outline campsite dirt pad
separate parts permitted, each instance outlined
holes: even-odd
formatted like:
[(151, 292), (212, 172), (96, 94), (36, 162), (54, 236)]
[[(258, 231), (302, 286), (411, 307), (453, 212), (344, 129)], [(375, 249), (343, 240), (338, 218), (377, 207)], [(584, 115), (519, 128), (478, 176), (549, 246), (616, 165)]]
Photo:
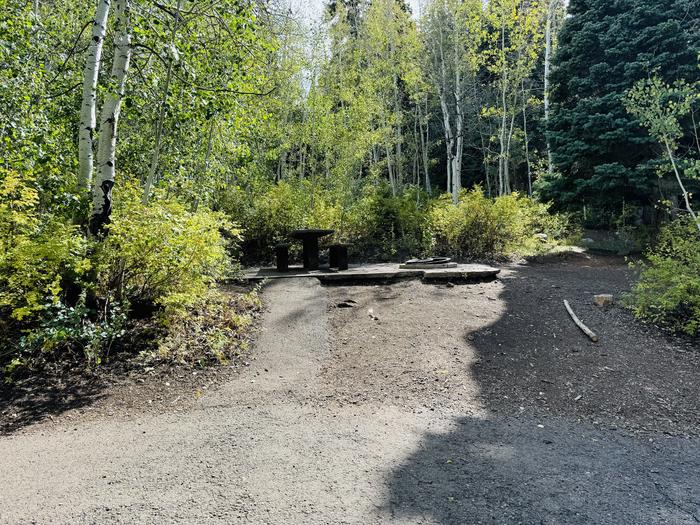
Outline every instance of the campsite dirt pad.
[[(481, 523), (608, 524), (633, 523), (681, 525), (700, 522), (700, 426), (696, 398), (700, 383), (700, 353), (688, 343), (640, 325), (619, 305), (602, 310), (591, 303), (594, 293), (620, 293), (628, 289), (633, 275), (621, 259), (578, 257), (566, 260), (506, 267), (499, 281), (457, 286), (402, 282), (390, 285), (323, 287), (313, 279), (271, 283), (265, 292), (269, 309), (249, 365), (203, 392), (186, 382), (162, 393), (163, 403), (133, 404), (127, 414), (116, 409), (123, 386), (110, 390), (90, 410), (72, 411), (1, 438), (0, 483), (3, 489), (0, 523), (132, 523), (477, 524)], [(567, 298), (581, 318), (600, 335), (600, 343), (591, 343), (573, 324), (562, 305)]]
[[(337, 396), (353, 403), (378, 401), (434, 410), (470, 409), (492, 413), (513, 414), (533, 412), (637, 431), (657, 431), (675, 435), (700, 434), (700, 351), (689, 341), (673, 338), (634, 320), (630, 312), (620, 305), (602, 308), (593, 305), (594, 294), (611, 293), (619, 300), (630, 288), (634, 276), (623, 259), (577, 255), (555, 263), (506, 266), (498, 280), (464, 286), (438, 285), (430, 287), (411, 280), (391, 285), (331, 288), (332, 360), (324, 370), (329, 389), (335, 387)], [(599, 335), (601, 342), (593, 343), (573, 324), (562, 303), (567, 298), (583, 321)]]

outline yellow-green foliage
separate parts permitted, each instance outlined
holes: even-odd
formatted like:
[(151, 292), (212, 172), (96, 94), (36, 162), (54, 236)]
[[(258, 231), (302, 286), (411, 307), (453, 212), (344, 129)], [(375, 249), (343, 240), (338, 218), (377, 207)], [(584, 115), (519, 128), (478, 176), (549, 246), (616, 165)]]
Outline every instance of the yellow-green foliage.
[(31, 177), (23, 176), (11, 171), (0, 170), (0, 313), (7, 312), (16, 321), (30, 321), (46, 308), (60, 300), (66, 281), (77, 280), (90, 269), (90, 262), (86, 256), (87, 244), (75, 227), (66, 221), (48, 214), (42, 214), (38, 208), (39, 198)]
[(629, 303), (638, 318), (677, 331), (681, 331), (694, 336), (700, 332), (700, 237), (695, 225), (691, 220), (675, 222), (663, 228), (656, 245), (647, 255), (648, 262), (640, 265), (642, 270), (639, 282), (635, 285), (629, 299)]
[(226, 229), (232, 238), (238, 239), (238, 232), (223, 214), (202, 209), (194, 213), (174, 199), (158, 198), (148, 205), (140, 203), (139, 192), (133, 188), (123, 188), (118, 197), (106, 238), (98, 245), (97, 254), (100, 294), (113, 296), (117, 301), (135, 304), (152, 303), (167, 308), (181, 309), (198, 303), (216, 281), (228, 276), (231, 271), (226, 242), (220, 232)]
[(425, 225), (425, 205), (428, 200), (427, 195), (417, 191), (406, 190), (396, 197), (391, 196), (386, 185), (371, 182), (363, 184), (354, 191), (328, 189), (307, 180), (299, 181), (293, 180), (263, 186), (249, 192), (236, 188), (228, 191), (221, 197), (221, 207), (238, 223), (244, 225), (243, 236), (248, 246), (257, 252), (258, 257), (269, 258), (275, 244), (287, 241), (292, 230), (302, 228), (319, 228), (336, 230), (336, 235), (332, 240), (350, 243), (355, 253), (386, 258), (401, 252), (419, 255), (423, 250), (423, 232)]
[(167, 333), (159, 342), (157, 350), (146, 355), (147, 359), (161, 361), (172, 361), (181, 363), (202, 365), (213, 362), (225, 364), (231, 359), (236, 357), (247, 349), (248, 338), (251, 325), (262, 308), (262, 302), (256, 290), (246, 293), (233, 293), (210, 290), (202, 300), (179, 313), (169, 317), (167, 325)]
[[(469, 191), (463, 191), (458, 205), (453, 205), (450, 196), (446, 195), (434, 201), (428, 213), (428, 233), (433, 253), (465, 259), (501, 257), (533, 254), (552, 247), (552, 243), (566, 236), (568, 225), (564, 218), (550, 215), (547, 205), (539, 203), (531, 199), (514, 194), (493, 199), (486, 197), (480, 188)], [(539, 233), (545, 233), (549, 241), (545, 243), (535, 235)]]

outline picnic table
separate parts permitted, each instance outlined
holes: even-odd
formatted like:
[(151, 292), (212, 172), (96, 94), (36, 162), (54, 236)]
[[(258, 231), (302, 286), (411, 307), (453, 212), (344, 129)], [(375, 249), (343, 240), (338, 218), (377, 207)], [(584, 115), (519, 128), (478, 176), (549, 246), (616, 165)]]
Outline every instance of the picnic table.
[(290, 234), (291, 237), (302, 241), (303, 245), (303, 265), (306, 270), (319, 270), (319, 240), (320, 238), (334, 234), (335, 230), (313, 229), (302, 229), (293, 231)]

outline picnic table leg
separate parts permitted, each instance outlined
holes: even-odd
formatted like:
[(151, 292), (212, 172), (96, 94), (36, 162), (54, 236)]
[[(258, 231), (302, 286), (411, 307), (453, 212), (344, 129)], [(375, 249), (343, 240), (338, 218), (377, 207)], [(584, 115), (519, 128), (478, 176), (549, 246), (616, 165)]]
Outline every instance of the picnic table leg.
[(304, 268), (308, 270), (319, 270), (319, 242), (317, 237), (307, 237), (303, 239), (303, 260)]

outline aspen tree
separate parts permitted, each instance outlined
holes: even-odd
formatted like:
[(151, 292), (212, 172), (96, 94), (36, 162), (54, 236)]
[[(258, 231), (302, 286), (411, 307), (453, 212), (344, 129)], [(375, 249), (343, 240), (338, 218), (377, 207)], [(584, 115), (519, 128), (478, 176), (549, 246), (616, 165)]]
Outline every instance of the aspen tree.
[(83, 89), (80, 118), (79, 139), (79, 163), (78, 184), (81, 189), (88, 190), (92, 182), (94, 158), (93, 145), (96, 123), (97, 87), (103, 47), (110, 7), (110, 0), (98, 0), (96, 8), (88, 54), (83, 74)]
[(112, 207), (112, 189), (115, 183), (117, 132), (122, 100), (124, 96), (132, 51), (130, 19), (130, 0), (115, 0), (116, 28), (115, 47), (110, 82), (110, 89), (106, 97), (101, 113), (97, 160), (97, 175), (94, 182), (92, 192), (93, 201), (92, 210), (92, 217), (90, 221), (90, 230), (93, 235), (98, 234), (109, 220)]

